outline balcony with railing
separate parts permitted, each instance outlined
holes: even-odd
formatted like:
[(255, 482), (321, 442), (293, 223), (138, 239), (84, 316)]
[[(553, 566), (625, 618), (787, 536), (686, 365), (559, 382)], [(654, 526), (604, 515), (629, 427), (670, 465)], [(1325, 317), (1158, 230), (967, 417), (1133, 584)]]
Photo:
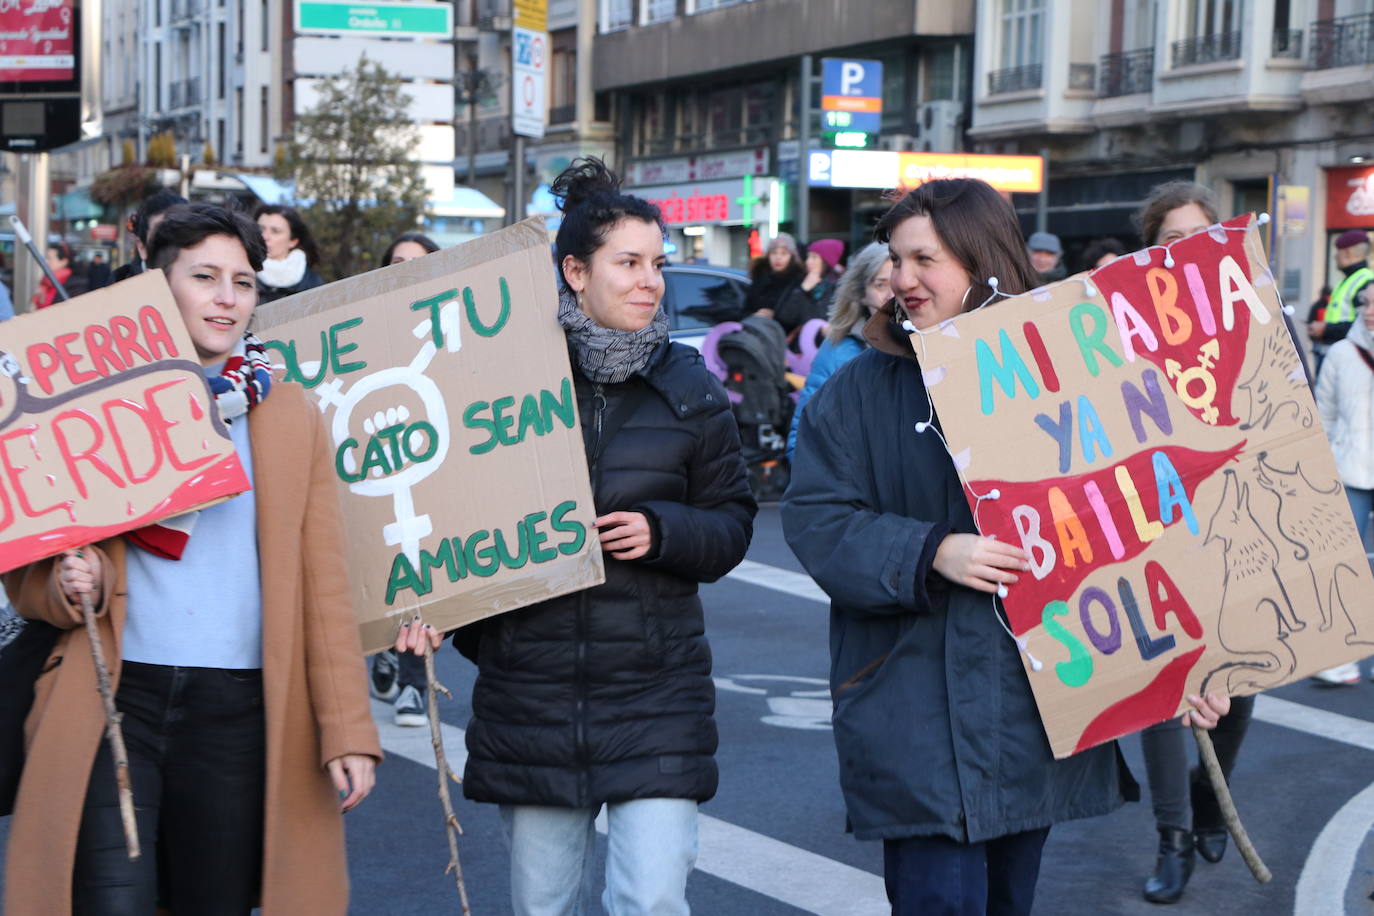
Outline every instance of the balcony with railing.
[(1319, 70), (1374, 64), (1374, 12), (1312, 22), (1310, 33), (1310, 57), (1312, 69)]
[(1173, 42), (1171, 48), (1172, 55), (1171, 64), (1173, 68), (1177, 68), (1239, 60), (1241, 56), (1242, 46), (1242, 34), (1239, 30), (1202, 35)]
[(1153, 47), (1105, 55), (1101, 57), (1098, 69), (1099, 79), (1099, 97), (1108, 98), (1151, 92), (1153, 86), (1155, 53)]
[(1040, 89), (1043, 81), (1043, 67), (1040, 63), (997, 70), (988, 72), (988, 95), (998, 95)]

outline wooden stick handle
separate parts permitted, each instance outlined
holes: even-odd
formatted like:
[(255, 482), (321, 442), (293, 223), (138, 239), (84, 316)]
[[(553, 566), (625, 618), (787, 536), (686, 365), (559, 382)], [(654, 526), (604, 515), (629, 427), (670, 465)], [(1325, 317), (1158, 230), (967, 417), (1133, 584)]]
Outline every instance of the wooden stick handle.
[(109, 672), (90, 594), (84, 591), (80, 596), (84, 622), (97, 673), (97, 688), (101, 697), (106, 719), (106, 736), (112, 752), (121, 818), (130, 860), (137, 860), (141, 854), (136, 823), (127, 752), (120, 723), (122, 717), (116, 708)]
[(1258, 882), (1264, 884), (1272, 880), (1272, 874), (1260, 857), (1250, 840), (1237, 812), (1208, 731), (1194, 725), (1192, 729), (1209, 780), (1217, 800), (1227, 828), (1245, 862)]
[(428, 638), (423, 641), (424, 662), (426, 682), (427, 714), (438, 776), (438, 794), (444, 814), (445, 827), (449, 850), (449, 862), (445, 872), (454, 872), (462, 914), (469, 916), (471, 912), (457, 846), (457, 836), (463, 831), (453, 810), (449, 786), (449, 779), (457, 780), (447, 763), (438, 708), (438, 692), (449, 692), (437, 681), (433, 653)]

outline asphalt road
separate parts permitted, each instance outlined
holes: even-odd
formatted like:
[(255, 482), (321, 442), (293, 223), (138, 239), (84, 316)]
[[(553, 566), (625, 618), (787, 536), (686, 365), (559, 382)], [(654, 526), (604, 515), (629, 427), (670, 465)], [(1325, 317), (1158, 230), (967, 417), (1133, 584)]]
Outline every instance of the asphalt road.
[[(828, 663), (826, 607), (782, 540), (776, 507), (762, 510), (748, 564), (704, 592), (718, 684), (721, 792), (702, 808), (701, 855), (688, 897), (696, 913), (729, 916), (816, 913), (833, 916), (885, 913), (879, 846), (846, 836), (824, 685)], [(1232, 850), (1218, 866), (1200, 863), (1184, 900), (1170, 909), (1147, 904), (1139, 889), (1153, 865), (1155, 837), (1148, 804), (1132, 804), (1109, 817), (1057, 826), (1046, 847), (1036, 914), (1304, 914), (1374, 914), (1374, 843), (1374, 683), (1357, 687), (1332, 689), (1296, 684), (1263, 697), (1232, 781), (1235, 797), (1255, 844), (1274, 873), (1273, 883), (1258, 885)], [(355, 915), (458, 913), (455, 887), (443, 870), (447, 857), (427, 730), (397, 728), (390, 723), (389, 706), (375, 705), (388, 754), (374, 795), (347, 819)], [(457, 812), (466, 832), (459, 846), (474, 914), (507, 914), (505, 849), (495, 808), (457, 800)], [(440, 676), (456, 697), (442, 706), (448, 749), (460, 762), (473, 668), (449, 648), (438, 659)], [(1138, 740), (1122, 742), (1133, 771), (1144, 782)]]

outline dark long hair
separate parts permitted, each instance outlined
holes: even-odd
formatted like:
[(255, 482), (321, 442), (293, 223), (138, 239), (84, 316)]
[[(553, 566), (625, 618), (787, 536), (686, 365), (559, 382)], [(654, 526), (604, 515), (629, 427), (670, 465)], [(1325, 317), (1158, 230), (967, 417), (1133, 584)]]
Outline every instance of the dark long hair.
[(263, 215), (280, 215), (287, 221), (291, 237), (297, 241), (297, 247), (305, 254), (308, 267), (312, 267), (319, 261), (319, 250), (308, 227), (298, 212), (293, 208), (283, 205), (261, 205), (254, 214), (255, 221)]
[(927, 182), (908, 192), (879, 220), (875, 232), (876, 240), (887, 243), (899, 224), (916, 215), (928, 215), (944, 247), (971, 275), (971, 289), (965, 308), (975, 308), (993, 294), (987, 279), (997, 277), (999, 291), (1013, 296), (1039, 286), (1038, 276), (1030, 263), (1013, 207), (986, 182), (976, 179), (942, 179)]
[(604, 243), (607, 233), (624, 218), (633, 218), (656, 225), (661, 233), (665, 231), (658, 208), (644, 199), (622, 192), (620, 179), (598, 157), (577, 158), (552, 182), (551, 191), (558, 200), (564, 217), (557, 234), (555, 245), (557, 263), (561, 275), (564, 258), (571, 256), (588, 265), (593, 254)]
[(381, 259), (380, 268), (389, 266), (396, 247), (405, 242), (412, 242), (421, 246), (428, 254), (438, 251), (440, 246), (426, 235), (416, 232), (407, 232), (394, 239), (386, 249)]

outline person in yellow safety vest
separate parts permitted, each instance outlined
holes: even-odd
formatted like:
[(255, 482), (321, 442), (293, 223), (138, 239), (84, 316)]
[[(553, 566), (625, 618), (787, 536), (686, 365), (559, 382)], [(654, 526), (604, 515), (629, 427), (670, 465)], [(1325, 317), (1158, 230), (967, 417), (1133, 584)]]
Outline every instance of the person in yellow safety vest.
[(1345, 275), (1332, 291), (1324, 309), (1308, 325), (1308, 330), (1315, 349), (1325, 350), (1332, 344), (1345, 337), (1356, 318), (1356, 310), (1366, 304), (1374, 278), (1374, 271), (1369, 266), (1370, 243), (1366, 230), (1350, 229), (1338, 236), (1335, 243), (1337, 265)]

